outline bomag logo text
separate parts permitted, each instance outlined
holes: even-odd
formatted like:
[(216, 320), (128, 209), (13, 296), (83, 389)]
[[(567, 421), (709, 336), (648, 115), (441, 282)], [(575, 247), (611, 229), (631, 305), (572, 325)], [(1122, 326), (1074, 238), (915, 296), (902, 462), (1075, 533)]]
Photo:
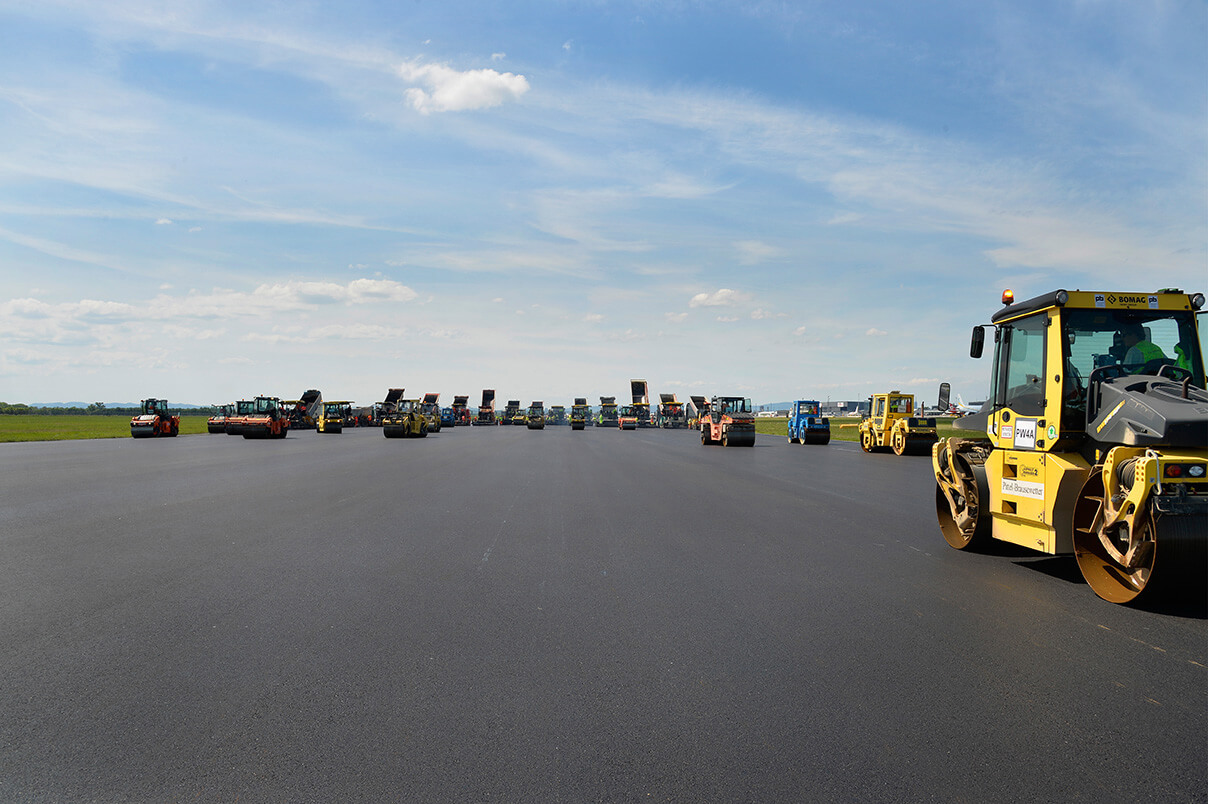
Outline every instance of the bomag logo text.
[(1146, 295), (1109, 295), (1107, 299), (1110, 304), (1123, 304), (1127, 305), (1138, 304), (1148, 304), (1150, 298)]

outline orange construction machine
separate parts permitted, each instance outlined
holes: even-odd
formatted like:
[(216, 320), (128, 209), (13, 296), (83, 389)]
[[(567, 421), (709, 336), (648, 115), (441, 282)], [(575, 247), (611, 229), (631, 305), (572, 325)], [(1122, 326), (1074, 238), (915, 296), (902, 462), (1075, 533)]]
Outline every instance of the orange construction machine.
[(137, 438), (160, 437), (174, 437), (178, 435), (179, 429), (179, 416), (170, 414), (167, 400), (150, 398), (141, 401), (141, 414), (133, 417), (131, 421), (131, 436)]

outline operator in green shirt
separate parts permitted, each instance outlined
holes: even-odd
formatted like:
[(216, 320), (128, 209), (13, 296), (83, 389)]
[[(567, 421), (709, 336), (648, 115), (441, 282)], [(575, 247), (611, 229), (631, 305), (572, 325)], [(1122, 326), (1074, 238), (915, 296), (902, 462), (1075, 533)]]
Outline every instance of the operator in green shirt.
[(1127, 371), (1134, 374), (1143, 372), (1150, 361), (1168, 359), (1161, 348), (1146, 339), (1146, 334), (1142, 324), (1127, 324), (1121, 330), (1122, 341), (1127, 351), (1122, 362)]

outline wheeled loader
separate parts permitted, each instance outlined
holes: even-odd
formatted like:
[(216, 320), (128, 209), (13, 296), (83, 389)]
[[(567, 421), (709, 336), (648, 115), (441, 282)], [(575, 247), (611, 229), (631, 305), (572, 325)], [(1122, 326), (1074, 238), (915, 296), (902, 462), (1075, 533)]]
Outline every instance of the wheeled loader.
[(167, 400), (150, 398), (141, 401), (140, 407), (141, 413), (133, 417), (130, 424), (132, 438), (163, 437), (174, 437), (178, 435), (180, 417), (170, 412)]
[(714, 396), (707, 406), (707, 411), (701, 415), (700, 422), (701, 441), (702, 445), (720, 444), (724, 446), (754, 446), (756, 434), (752, 402), (749, 398), (729, 396)]
[(1208, 403), (1197, 316), (1206, 297), (1171, 289), (1151, 293), (1056, 291), (1020, 303), (1004, 292), (1003, 307), (973, 332), (970, 356), (981, 357), (989, 326), (993, 333), (990, 395), (980, 411), (957, 420), (955, 427), (984, 432), (982, 438), (945, 438), (932, 448), (937, 516), (945, 540), (954, 548), (973, 551), (996, 539), (1050, 554), (1073, 554), (1084, 579), (1099, 597), (1118, 604), (1170, 596), (1204, 600), (1208, 533)]
[(860, 446), (866, 453), (892, 451), (897, 455), (927, 455), (938, 438), (935, 419), (916, 416), (914, 408), (914, 395), (902, 394), (895, 390), (888, 393), (872, 395), (869, 400), (870, 412), (859, 424)]

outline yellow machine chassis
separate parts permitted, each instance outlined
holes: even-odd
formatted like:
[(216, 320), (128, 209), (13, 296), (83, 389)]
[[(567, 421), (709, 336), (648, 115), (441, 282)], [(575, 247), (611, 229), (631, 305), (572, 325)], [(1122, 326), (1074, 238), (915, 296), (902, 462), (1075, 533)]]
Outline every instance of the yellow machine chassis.
[[(975, 439), (949, 438), (936, 442), (931, 454), (936, 481), (936, 511), (944, 538), (957, 550), (981, 546), (987, 538), (1007, 542), (1048, 554), (1074, 554), (1084, 578), (1098, 596), (1114, 603), (1129, 603), (1150, 588), (1157, 597), (1203, 588), (1205, 543), (1208, 536), (1208, 476), (1183, 474), (1166, 478), (1166, 468), (1173, 463), (1187, 467), (1208, 465), (1208, 450), (1196, 447), (1101, 445), (1092, 450), (1080, 449), (1081, 427), (1070, 423), (1067, 407), (1079, 380), (1065, 369), (1064, 338), (1045, 336), (1042, 344), (1045, 376), (1033, 378), (1041, 405), (1022, 415), (1009, 402), (987, 413), (984, 436)], [(1172, 291), (1153, 294), (1098, 294), (1074, 291), (1047, 307), (1025, 304), (1017, 316), (994, 319), (1000, 329), (1021, 318), (1042, 317), (1045, 333), (1060, 333), (1066, 310), (1121, 309), (1188, 309), (1189, 297)], [(1099, 429), (1115, 414), (1110, 410)]]

